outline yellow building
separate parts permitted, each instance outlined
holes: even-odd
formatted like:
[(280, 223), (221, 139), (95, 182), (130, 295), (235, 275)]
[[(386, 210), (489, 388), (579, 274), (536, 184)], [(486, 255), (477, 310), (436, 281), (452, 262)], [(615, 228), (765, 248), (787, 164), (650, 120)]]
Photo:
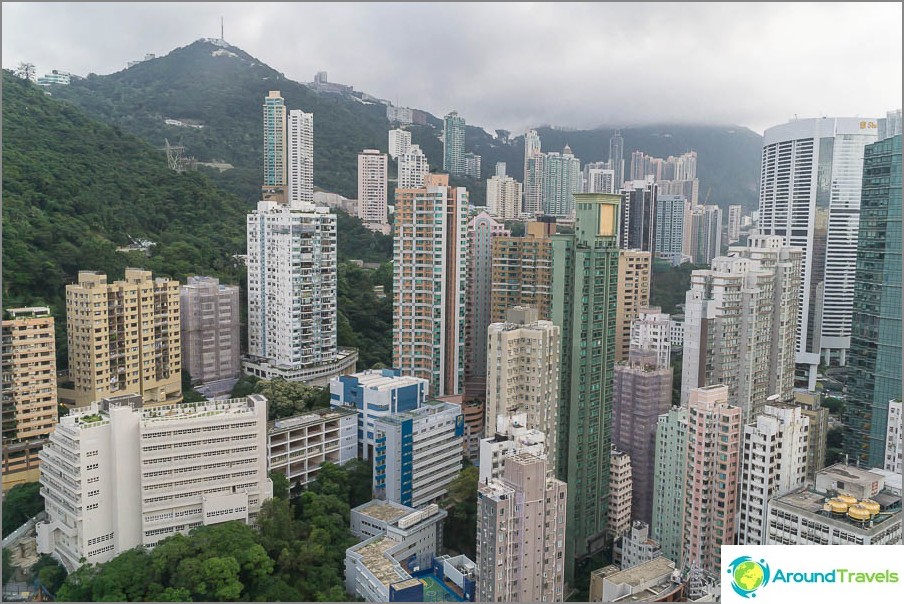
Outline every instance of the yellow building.
[(47, 307), (8, 309), (8, 319), (2, 321), (2, 450), (3, 490), (20, 483), (37, 481), (39, 477), (38, 453), (58, 422), (54, 328), (54, 320)]
[(619, 256), (616, 322), (616, 362), (627, 360), (630, 347), (631, 331), (632, 322), (639, 317), (640, 308), (648, 307), (651, 287), (651, 253), (637, 250), (621, 250)]
[(550, 236), (556, 232), (556, 222), (552, 220), (547, 222), (537, 221), (528, 223), (524, 237), (494, 237), (492, 247), (492, 269), (491, 322), (505, 322), (507, 311), (517, 306), (531, 307), (537, 309), (540, 320), (550, 320), (551, 285), (552, 275), (552, 246)]
[(137, 269), (125, 269), (125, 280), (107, 283), (107, 275), (91, 271), (79, 271), (78, 283), (66, 287), (69, 376), (68, 389), (61, 391), (61, 398), (78, 406), (85, 406), (102, 398), (123, 394), (141, 394), (145, 405), (181, 403), (180, 292), (179, 282), (165, 278), (152, 279), (151, 272)]

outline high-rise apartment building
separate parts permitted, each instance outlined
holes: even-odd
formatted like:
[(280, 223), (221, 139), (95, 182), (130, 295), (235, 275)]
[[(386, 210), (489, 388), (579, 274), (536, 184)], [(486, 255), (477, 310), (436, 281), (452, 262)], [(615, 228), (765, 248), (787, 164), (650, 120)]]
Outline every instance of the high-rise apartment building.
[(822, 392), (812, 392), (802, 389), (795, 389), (793, 404), (800, 408), (803, 416), (807, 418), (808, 424), (807, 468), (806, 472), (808, 480), (814, 480), (817, 473), (824, 468), (826, 457), (829, 410), (821, 405)]
[[(633, 350), (653, 353), (653, 361), (657, 368), (669, 368), (671, 360), (672, 338), (672, 321), (670, 315), (661, 312), (661, 308), (648, 306), (639, 310), (638, 316), (631, 324), (630, 348)], [(665, 413), (667, 409), (661, 412)]]
[(217, 279), (212, 277), (192, 276), (180, 290), (181, 337), (183, 366), (188, 370), (193, 383), (200, 384), (236, 378), (240, 375), (240, 311), (238, 286), (221, 285)]
[(769, 396), (776, 394), (781, 402), (793, 401), (792, 361), (793, 335), (791, 330), (797, 311), (796, 292), (798, 284), (794, 272), (800, 263), (800, 250), (783, 247), (782, 241), (774, 237), (757, 236), (747, 248), (733, 247), (731, 257), (718, 257), (713, 260), (711, 269), (693, 271), (685, 305), (682, 388), (682, 401), (686, 402), (690, 389), (723, 383), (728, 389), (730, 403), (742, 410), (743, 421), (748, 422), (761, 411)]
[(887, 471), (893, 472), (899, 475), (902, 473), (902, 455), (904, 455), (904, 429), (902, 429), (902, 400), (891, 400), (888, 404), (886, 443), (883, 468)]
[(633, 486), (632, 475), (632, 460), (630, 455), (613, 447), (610, 454), (610, 491), (608, 532), (611, 539), (616, 540), (630, 530), (631, 523)]
[(656, 430), (655, 465), (651, 533), (652, 538), (660, 543), (663, 556), (675, 561), (681, 567), (683, 558), (684, 510), (687, 465), (688, 419), (688, 407), (674, 407), (665, 414), (659, 416)]
[(296, 203), (313, 204), (313, 168), (314, 158), (313, 151), (314, 147), (313, 114), (304, 112), (300, 110), (290, 110), (288, 114), (287, 133), (287, 174), (288, 200), (290, 204)]
[(502, 477), (478, 485), (477, 542), (478, 590), (476, 600), (488, 602), (537, 601), (564, 601), (564, 556), (566, 535), (566, 484), (552, 477), (545, 458), (527, 453), (521, 453), (506, 459)]
[(650, 537), (650, 527), (647, 523), (640, 521), (633, 521), (629, 532), (624, 534), (613, 549), (613, 561), (625, 570), (653, 560), (662, 556), (662, 552), (660, 544)]
[(902, 257), (901, 237), (902, 193), (901, 185), (902, 139), (899, 134), (867, 146), (864, 151), (862, 193), (860, 206), (859, 235), (853, 284), (853, 316), (851, 320), (851, 332), (847, 392), (844, 447), (849, 459), (873, 467), (883, 467), (888, 401), (902, 398), (901, 360), (902, 356), (901, 319), (902, 297), (901, 291)]
[(494, 238), (492, 256), (493, 262), (491, 306), (491, 318), (493, 322), (505, 322), (506, 311), (517, 306), (523, 306), (537, 309), (539, 318), (546, 320), (550, 319), (552, 271), (552, 242), (550, 236), (556, 233), (556, 223), (553, 217), (543, 217), (539, 220), (527, 223), (524, 236), (520, 237), (509, 236)]
[(685, 218), (688, 213), (688, 204), (685, 198), (679, 195), (658, 195), (655, 210), (655, 226), (654, 249), (656, 257), (670, 261), (674, 265), (680, 265), (687, 255), (684, 249)]
[(264, 500), (272, 498), (272, 484), (267, 475), (267, 400), (259, 394), (248, 398), (141, 409), (140, 396), (118, 396), (63, 416), (41, 454), (41, 481), (47, 519), (37, 525), (37, 548), (40, 553), (51, 553), (71, 572), (84, 563), (103, 563), (134, 547), (154, 547), (159, 541), (177, 533), (187, 534), (194, 527), (235, 520), (253, 523)]
[(561, 154), (553, 152), (545, 154), (543, 183), (542, 208), (543, 212), (550, 215), (568, 217), (573, 214), (575, 201), (574, 194), (581, 191), (582, 174), (579, 159), (574, 156), (569, 146), (567, 144)]
[(575, 561), (600, 550), (605, 546), (609, 496), (609, 455), (611, 443), (612, 380), (614, 371), (618, 257), (618, 216), (619, 196), (580, 192), (576, 196), (576, 218), (574, 234), (553, 235), (552, 321), (561, 328), (561, 360), (557, 476), (568, 484), (568, 534), (566, 540), (566, 578), (573, 581)]
[(625, 181), (624, 166), (624, 140), (617, 129), (609, 140), (609, 168), (613, 170), (615, 179), (614, 183), (615, 191), (620, 190)]
[(729, 205), (728, 210), (727, 236), (729, 245), (740, 240), (740, 234), (741, 220), (743, 209), (742, 205)]
[(596, 163), (585, 164), (583, 172), (583, 185), (582, 192), (611, 194), (617, 192), (615, 184), (615, 171), (608, 168), (608, 162), (594, 162)]
[(374, 450), (373, 487), (375, 498), (386, 500), (417, 508), (427, 504), (438, 502), (446, 493), (448, 485), (458, 476), (462, 465), (462, 438), (464, 434), (464, 419), (458, 405), (436, 401), (427, 401), (416, 409), (374, 419)]
[(463, 388), (464, 358), (463, 354), (466, 308), (466, 282), (468, 241), (467, 222), (468, 192), (462, 187), (449, 187), (447, 175), (431, 174), (426, 177), (424, 189), (397, 190), (394, 220), (394, 283), (393, 365), (405, 374), (430, 380), (430, 391), (437, 396), (460, 394)]
[(69, 374), (72, 390), (66, 394), (77, 407), (87, 405), (102, 398), (120, 394), (141, 394), (146, 405), (176, 403), (182, 401), (179, 282), (165, 278), (152, 279), (150, 271), (126, 268), (124, 280), (107, 283), (107, 275), (91, 271), (79, 271), (78, 283), (66, 286)]
[(264, 101), (263, 114), (264, 153), (263, 158), (264, 176), (262, 190), (263, 198), (281, 202), (286, 202), (287, 174), (286, 121), (287, 116), (285, 100), (281, 97), (279, 91), (270, 91)]
[(468, 227), (468, 245), (467, 304), (469, 310), (465, 320), (465, 354), (464, 367), (466, 390), (482, 399), (486, 390), (487, 362), (487, 328), (491, 322), (491, 304), (493, 260), (492, 256), (493, 240), (510, 234), (501, 222), (497, 222), (486, 212), (482, 212), (470, 220)]
[(649, 177), (645, 180), (635, 180), (626, 182), (621, 190), (622, 200), (620, 208), (620, 217), (619, 244), (622, 249), (634, 249), (652, 253), (655, 243), (656, 207), (658, 192), (658, 187), (653, 178)]
[(561, 348), (560, 328), (549, 321), (539, 319), (535, 308), (516, 307), (508, 311), (505, 322), (493, 323), (488, 327), (486, 355), (486, 398), (485, 435), (489, 438), (497, 429), (499, 418), (519, 414), (525, 414), (525, 428), (544, 432), (549, 464), (555, 464), (558, 442), (559, 368)]
[(487, 211), (491, 214), (505, 220), (517, 219), (521, 212), (522, 184), (510, 177), (505, 175), (503, 167), (503, 173), (494, 176), (487, 180), (486, 187), (486, 197)]
[(539, 430), (528, 428), (528, 421), (526, 412), (508, 416), (498, 415), (494, 430), (487, 429), (487, 437), (480, 440), (479, 449), (479, 483), (486, 483), (490, 478), (502, 478), (505, 460), (520, 453), (528, 453), (539, 456), (547, 456), (546, 435)]
[(378, 230), (382, 227), (386, 229), (388, 235), (387, 192), (387, 170), (388, 162), (387, 155), (373, 149), (367, 149), (358, 154), (358, 216), (370, 230)]
[(419, 189), (424, 187), (424, 181), (425, 177), (430, 171), (428, 162), (426, 156), (421, 149), (419, 145), (412, 144), (398, 158), (398, 189)]
[(463, 175), (465, 172), (465, 120), (458, 115), (457, 111), (452, 111), (444, 117), (443, 144), (444, 142), (443, 170), (453, 175)]
[(476, 180), (481, 178), (482, 162), (481, 156), (470, 152), (463, 154), (464, 166), (462, 175)]
[(806, 479), (809, 436), (809, 420), (799, 407), (788, 405), (766, 405), (753, 422), (745, 426), (743, 433), (738, 518), (738, 544), (763, 545), (767, 543), (766, 511), (771, 497), (783, 495), (803, 485)]
[(685, 224), (685, 254), (691, 257), (692, 262), (696, 264), (708, 264), (721, 253), (722, 215), (721, 209), (716, 205), (700, 205), (691, 207), (686, 217)]
[(2, 321), (2, 407), (2, 460), (3, 490), (24, 482), (38, 481), (39, 452), (56, 425), (58, 418), (54, 321), (47, 306), (7, 309), (8, 318)]
[(543, 179), (545, 167), (545, 156), (541, 151), (541, 142), (536, 130), (529, 130), (525, 135), (525, 151), (523, 185), (524, 189), (524, 201), (523, 212), (533, 214), (538, 214), (542, 212), (543, 186)]
[(802, 248), (801, 301), (797, 338), (797, 362), (809, 368), (808, 389), (814, 390), (818, 364), (845, 364), (851, 336), (851, 318), (853, 309), (854, 283), (851, 277), (856, 271), (856, 255), (863, 167), (864, 147), (877, 139), (877, 120), (862, 118), (815, 118), (797, 120), (767, 129), (764, 134), (760, 188), (758, 231), (763, 234), (783, 236), (786, 245)]
[(632, 323), (639, 315), (640, 310), (648, 306), (651, 287), (651, 252), (634, 249), (621, 249), (619, 255), (618, 273), (615, 346), (616, 362), (620, 362), (627, 359), (631, 336)]
[(721, 568), (721, 545), (734, 544), (740, 457), (741, 409), (728, 404), (728, 389), (724, 386), (708, 386), (692, 390), (688, 404), (687, 443), (685, 498), (676, 505), (684, 505), (684, 552), (683, 561), (685, 566), (698, 566), (707, 571), (717, 573)]
[(392, 159), (397, 160), (401, 155), (405, 154), (412, 144), (411, 132), (401, 128), (397, 128), (388, 131), (388, 154)]
[(630, 455), (633, 473), (633, 505), (631, 518), (648, 523), (652, 523), (655, 462), (655, 442), (657, 425), (659, 416), (668, 412), (671, 406), (672, 392), (672, 368), (668, 365), (658, 365), (655, 351), (632, 348), (628, 361), (615, 366), (612, 426), (612, 439), (614, 446)]

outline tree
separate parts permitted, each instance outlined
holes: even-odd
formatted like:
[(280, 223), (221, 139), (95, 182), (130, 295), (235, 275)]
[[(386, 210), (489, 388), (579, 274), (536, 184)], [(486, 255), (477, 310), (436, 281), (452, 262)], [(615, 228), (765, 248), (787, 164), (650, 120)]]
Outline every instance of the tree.
[(290, 482), (282, 472), (271, 471), (268, 475), (273, 485), (273, 498), (287, 500), (289, 497)]
[(32, 81), (36, 81), (36, 69), (34, 63), (24, 62), (20, 62), (14, 72), (16, 76), (22, 79)]
[(4, 586), (11, 578), (14, 572), (14, 568), (12, 564), (11, 558), (11, 554), (6, 548), (2, 548), (2, 582)]
[(55, 594), (59, 589), (63, 583), (67, 575), (65, 568), (55, 559), (51, 556), (44, 554), (39, 559), (30, 569), (30, 575), (33, 582), (36, 578), (50, 593)]
[(2, 520), (2, 533), (4, 538), (40, 512), (44, 510), (44, 501), (40, 493), (41, 483), (34, 482), (16, 485), (6, 493), (3, 503)]
[(442, 502), (442, 507), (446, 509), (449, 514), (444, 524), (444, 542), (447, 548), (464, 554), (474, 560), (476, 553), (477, 489), (478, 491), (479, 471), (475, 466), (469, 464), (462, 470), (457, 478), (449, 484), (448, 491)]
[(188, 370), (184, 368), (181, 371), (181, 379), (183, 399), (183, 403), (188, 403), (205, 402), (207, 399), (196, 390), (192, 385), (192, 379)]

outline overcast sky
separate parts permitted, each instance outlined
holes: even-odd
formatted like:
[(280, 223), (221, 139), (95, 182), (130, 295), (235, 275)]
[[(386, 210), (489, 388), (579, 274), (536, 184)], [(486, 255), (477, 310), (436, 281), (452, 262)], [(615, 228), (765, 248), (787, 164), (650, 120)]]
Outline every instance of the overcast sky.
[(146, 53), (161, 55), (202, 37), (220, 37), (220, 16), (225, 17), (225, 39), (295, 80), (312, 81), (315, 71), (326, 70), (331, 81), (353, 85), (358, 90), (439, 115), (456, 108), (469, 124), (520, 131), (542, 123), (581, 128), (667, 122), (733, 123), (761, 132), (794, 116), (884, 116), (886, 110), (902, 107), (902, 3), (748, 4), (672, 3), (483, 4), (473, 3), (6, 3), (2, 5), (2, 66), (13, 69), (21, 60), (36, 64), (39, 75), (54, 68), (81, 75), (113, 73)]

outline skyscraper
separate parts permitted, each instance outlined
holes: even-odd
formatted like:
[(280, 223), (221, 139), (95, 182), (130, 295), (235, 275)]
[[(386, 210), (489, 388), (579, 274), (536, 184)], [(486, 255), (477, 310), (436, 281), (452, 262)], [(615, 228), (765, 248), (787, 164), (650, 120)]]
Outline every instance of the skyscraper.
[(313, 151), (314, 144), (313, 123), (313, 114), (304, 112), (300, 110), (290, 110), (288, 114), (288, 143), (287, 147), (288, 197), (289, 203), (313, 204), (313, 164), (314, 160)]
[(610, 487), (609, 518), (607, 531), (610, 537), (614, 541), (629, 531), (631, 524), (632, 500), (633, 489), (632, 484), (632, 461), (629, 454), (613, 446), (610, 453)]
[(521, 212), (522, 184), (510, 177), (504, 174), (496, 175), (486, 181), (486, 195), (487, 211), (491, 214), (505, 220), (517, 219)]
[(269, 195), (276, 201), (286, 202), (287, 172), (286, 123), (286, 104), (279, 91), (270, 91), (264, 101), (263, 110), (264, 155), (263, 159), (264, 177), (262, 190), (265, 200)]
[(389, 234), (387, 207), (387, 172), (388, 160), (387, 155), (373, 149), (366, 149), (358, 154), (358, 216), (367, 228)]
[(653, 506), (651, 529), (651, 537), (661, 544), (662, 555), (676, 562), (679, 567), (683, 564), (684, 509), (687, 465), (688, 417), (688, 407), (674, 407), (665, 414), (659, 416), (657, 423), (656, 434)]
[(658, 188), (653, 178), (651, 177), (644, 180), (635, 180), (626, 182), (621, 190), (622, 200), (620, 211), (620, 225), (619, 236), (621, 249), (634, 249), (646, 252), (652, 252), (654, 248), (656, 219), (656, 212), (655, 207), (657, 202)]
[(582, 192), (599, 193), (604, 193), (611, 194), (616, 192), (615, 181), (615, 174), (614, 170), (608, 168), (608, 162), (597, 162), (584, 165), (583, 172), (583, 185)]
[[(809, 366), (809, 390), (815, 389), (816, 371), (819, 364), (846, 364), (847, 351), (850, 345), (854, 284), (851, 277), (856, 271), (856, 252), (860, 207), (864, 146), (877, 140), (877, 120), (858, 118), (814, 118), (797, 120), (767, 129), (764, 134), (759, 202), (759, 233), (784, 236), (785, 244), (802, 248), (801, 310), (799, 318), (797, 340), (797, 363)], [(818, 217), (823, 212), (827, 219), (825, 254), (817, 247)]]
[(580, 192), (582, 175), (580, 168), (580, 160), (574, 156), (569, 146), (566, 145), (561, 154), (553, 152), (545, 155), (544, 166), (542, 207), (545, 214), (568, 217), (574, 213), (574, 194)]
[(524, 204), (523, 209), (525, 213), (537, 214), (542, 211), (544, 164), (545, 155), (541, 153), (541, 142), (536, 130), (530, 130), (525, 135), (525, 151), (523, 184), (524, 188)]
[(561, 328), (561, 348), (558, 477), (569, 485), (568, 500), (568, 526), (566, 540), (566, 579), (573, 580), (576, 561), (602, 549), (605, 545), (609, 494), (609, 457), (611, 442), (612, 383), (615, 358), (615, 329), (618, 263), (617, 229), (619, 196), (579, 192), (576, 197), (576, 218), (574, 234), (553, 235), (552, 321)]
[(684, 197), (676, 195), (658, 195), (655, 211), (655, 224), (654, 247), (656, 258), (668, 260), (674, 265), (679, 265), (685, 257), (684, 244), (685, 219), (688, 203)]
[(419, 145), (411, 144), (405, 152), (400, 155), (398, 159), (398, 189), (418, 189), (424, 187), (424, 178), (429, 172), (429, 165), (426, 157)]
[(728, 243), (731, 244), (737, 242), (740, 238), (741, 217), (743, 208), (741, 205), (730, 205), (728, 209), (728, 216), (727, 233)]
[(521, 237), (513, 237), (509, 236), (494, 238), (492, 255), (493, 261), (491, 316), (493, 322), (502, 322), (506, 320), (506, 311), (519, 305), (537, 309), (539, 318), (546, 320), (551, 319), (552, 247), (550, 236), (556, 232), (556, 223), (554, 217), (542, 217), (539, 221), (527, 222), (525, 235)]
[(618, 282), (617, 286), (619, 294), (617, 301), (615, 346), (617, 363), (627, 359), (631, 338), (632, 323), (639, 315), (640, 309), (648, 306), (651, 287), (651, 252), (633, 249), (621, 249), (619, 255)]
[(397, 160), (402, 154), (406, 153), (411, 144), (411, 132), (401, 128), (389, 130), (388, 137), (388, 154), (392, 159)]
[(844, 447), (851, 460), (873, 467), (883, 467), (889, 401), (902, 399), (901, 359), (902, 355), (901, 328), (901, 202), (902, 136), (898, 134), (865, 147), (856, 271), (854, 277), (854, 298), (847, 392)]
[(692, 262), (696, 264), (708, 264), (721, 253), (722, 212), (718, 205), (691, 206), (688, 218), (689, 222), (685, 222), (685, 232), (686, 240), (685, 247), (687, 255), (691, 256)]
[(394, 221), (393, 292), (394, 298), (393, 349), (393, 365), (405, 374), (430, 380), (430, 392), (437, 396), (461, 394), (463, 384), (464, 361), (463, 354), (466, 308), (466, 283), (468, 242), (467, 223), (468, 191), (462, 187), (450, 188), (448, 175), (428, 174), (423, 189), (397, 190)]
[(66, 285), (66, 296), (69, 375), (74, 390), (64, 393), (76, 406), (85, 406), (102, 398), (121, 394), (141, 394), (145, 405), (176, 403), (182, 401), (179, 283), (167, 278), (153, 278), (150, 271), (126, 268), (124, 280), (107, 283), (107, 275), (92, 271), (79, 271), (77, 284)]
[(615, 189), (619, 191), (625, 181), (624, 168), (624, 159), (623, 155), (624, 141), (618, 130), (616, 130), (610, 139), (609, 144), (609, 168), (614, 171), (615, 181)]
[(508, 311), (505, 322), (491, 323), (488, 328), (486, 356), (486, 400), (485, 435), (489, 438), (496, 430), (499, 417), (524, 414), (526, 424), (522, 427), (544, 432), (550, 465), (556, 462), (558, 440), (559, 368), (561, 351), (560, 328), (549, 321), (539, 320), (536, 309), (517, 307)]
[(180, 289), (181, 336), (183, 365), (188, 371), (194, 384), (202, 384), (222, 380), (232, 380), (240, 375), (240, 323), (239, 286), (222, 286), (216, 278), (193, 276)]
[(452, 175), (461, 175), (465, 173), (465, 160), (464, 156), (465, 138), (465, 120), (458, 115), (457, 111), (452, 111), (444, 117), (444, 149), (443, 170)]

